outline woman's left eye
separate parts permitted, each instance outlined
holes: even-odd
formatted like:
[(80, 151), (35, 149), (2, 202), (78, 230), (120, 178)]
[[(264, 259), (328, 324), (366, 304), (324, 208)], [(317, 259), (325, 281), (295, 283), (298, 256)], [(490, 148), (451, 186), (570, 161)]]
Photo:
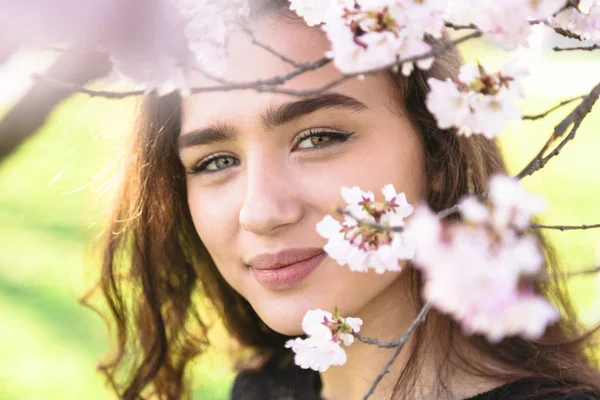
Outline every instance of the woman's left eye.
[(346, 133), (328, 130), (317, 129), (313, 129), (300, 134), (295, 138), (296, 147), (300, 149), (314, 148), (319, 147), (324, 147), (329, 145), (336, 141), (342, 142), (348, 139), (354, 133)]

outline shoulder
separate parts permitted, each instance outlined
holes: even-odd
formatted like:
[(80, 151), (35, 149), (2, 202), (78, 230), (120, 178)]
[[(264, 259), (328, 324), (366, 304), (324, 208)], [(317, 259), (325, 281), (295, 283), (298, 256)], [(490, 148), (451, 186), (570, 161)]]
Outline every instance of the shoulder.
[(298, 367), (292, 362), (291, 363), (280, 360), (269, 360), (262, 368), (255, 370), (248, 369), (240, 371), (235, 379), (231, 393), (231, 400), (268, 400), (272, 399), (283, 400), (316, 400), (320, 399), (319, 395), (321, 388), (321, 381), (318, 372), (310, 370), (305, 370)]
[(516, 399), (523, 400), (600, 400), (600, 391), (591, 391), (573, 384), (548, 380), (542, 380), (538, 378), (524, 378), (499, 387), (487, 392), (466, 400), (512, 400)]

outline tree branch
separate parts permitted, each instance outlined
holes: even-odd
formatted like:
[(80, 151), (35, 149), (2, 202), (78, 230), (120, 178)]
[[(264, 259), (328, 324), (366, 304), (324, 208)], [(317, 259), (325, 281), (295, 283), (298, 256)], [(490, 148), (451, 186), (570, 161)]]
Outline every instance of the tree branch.
[(474, 24), (461, 25), (452, 23), (450, 22), (445, 22), (445, 27), (450, 28), (456, 30), (474, 29), (478, 29), (476, 25)]
[(553, 229), (562, 231), (571, 230), (584, 230), (589, 229), (600, 228), (600, 223), (596, 224), (588, 225), (552, 225), (534, 224), (531, 224), (530, 227), (536, 229)]
[[(20, 144), (39, 129), (44, 123), (50, 112), (61, 102), (72, 95), (76, 91), (63, 87), (57, 90), (57, 86), (38, 81), (5, 116), (0, 122), (0, 160), (7, 156)], [(48, 76), (61, 81), (72, 81), (68, 84), (80, 87), (89, 81), (106, 75), (111, 69), (108, 55), (104, 53), (89, 53), (84, 57), (68, 52), (62, 54), (49, 70)]]
[(553, 47), (553, 51), (559, 52), (562, 51), (569, 51), (580, 50), (587, 51), (600, 50), (600, 44), (593, 44), (595, 45), (587, 46), (580, 46), (576, 47), (562, 48), (557, 46)]
[(556, 110), (577, 100), (584, 99), (586, 95), (582, 95), (563, 101), (557, 105), (542, 113), (533, 115), (524, 115), (521, 120), (535, 120), (544, 118), (552, 112)]
[[(291, 72), (282, 76), (257, 81), (233, 83), (226, 85), (199, 87), (190, 89), (192, 94), (220, 91), (224, 92), (236, 90), (252, 89), (258, 92), (265, 92), (283, 94), (300, 97), (309, 97), (317, 95), (334, 87), (347, 80), (367, 74), (373, 74), (385, 71), (408, 62), (415, 62), (426, 58), (437, 57), (452, 47), (472, 39), (480, 37), (482, 33), (477, 31), (455, 40), (444, 43), (423, 54), (406, 58), (378, 68), (366, 71), (342, 75), (338, 78), (318, 88), (300, 91), (275, 87), (281, 85), (295, 77), (308, 71), (317, 69), (329, 63), (331, 59), (325, 57), (310, 63), (303, 64), (303, 68), (298, 68)], [(78, 85), (36, 75), (35, 79), (47, 81), (62, 87), (67, 90), (84, 94), (94, 97), (103, 97), (111, 99), (120, 99), (133, 96), (139, 96), (147, 93), (142, 90), (119, 92), (91, 90)]]
[(552, 29), (558, 34), (565, 37), (573, 39), (576, 39), (580, 41), (584, 40), (578, 35), (572, 32), (559, 27), (553, 27), (544, 22), (545, 25)]
[(378, 230), (384, 232), (397, 232), (399, 233), (404, 231), (404, 226), (387, 226), (369, 221), (359, 218), (354, 215), (349, 211), (345, 210), (340, 207), (336, 207), (336, 212), (342, 215), (347, 216), (355, 220), (358, 226), (367, 226)]
[[(543, 167), (551, 158), (559, 154), (560, 150), (565, 146), (567, 142), (573, 138), (586, 115), (589, 113), (600, 95), (600, 83), (598, 83), (573, 111), (555, 127), (553, 132), (542, 148), (526, 167), (521, 170), (515, 177), (521, 179), (532, 174)], [(554, 141), (563, 135), (572, 123), (573, 127), (565, 139), (546, 157), (544, 155)]]
[(386, 374), (390, 371), (393, 364), (408, 340), (417, 328), (425, 319), (431, 307), (432, 306), (427, 302), (421, 310), (416, 318), (406, 332), (398, 340), (389, 343), (395, 343), (396, 348), (383, 370), (379, 373), (366, 393), (363, 397), (363, 400), (367, 400), (374, 392), (377, 386)]
[[(301, 69), (297, 69), (287, 74), (270, 78), (247, 82), (230, 82), (226, 84), (193, 88), (191, 90), (192, 94), (221, 91), (224, 92), (236, 90), (251, 89), (261, 92), (270, 92), (287, 94), (294, 91), (279, 89), (271, 86), (281, 85), (299, 75), (311, 70), (315, 70), (331, 62), (327, 57), (323, 57), (313, 62), (308, 63)], [(51, 77), (34, 74), (32, 79), (48, 82), (74, 92), (85, 94), (91, 97), (102, 97), (110, 99), (121, 99), (129, 97), (146, 95), (147, 91), (140, 90), (117, 92), (113, 91), (91, 90), (81, 86), (51, 78)], [(202, 70), (197, 70), (201, 73), (208, 77), (207, 72)], [(211, 75), (213, 80), (215, 78), (224, 82), (223, 79)]]

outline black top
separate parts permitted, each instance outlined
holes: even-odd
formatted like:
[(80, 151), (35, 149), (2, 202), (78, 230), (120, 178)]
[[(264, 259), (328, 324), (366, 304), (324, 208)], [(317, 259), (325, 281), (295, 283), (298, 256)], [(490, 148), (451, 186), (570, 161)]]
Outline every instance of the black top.
[(545, 380), (541, 380), (538, 378), (526, 378), (498, 387), (492, 390), (467, 399), (465, 400), (510, 400), (517, 397), (533, 400), (596, 400), (600, 399), (600, 393), (585, 393), (579, 392), (570, 394), (558, 391), (556, 389), (561, 389), (568, 390), (569, 385), (562, 383), (558, 383)]
[[(319, 374), (315, 371), (302, 369), (292, 364), (284, 367), (276, 366), (275, 361), (271, 361), (258, 371), (245, 370), (239, 373), (234, 382), (231, 396), (231, 400), (321, 400), (320, 393), (322, 386)], [(531, 400), (600, 400), (600, 392), (590, 393), (579, 392), (568, 394), (560, 392), (560, 388), (568, 390), (568, 385), (535, 378), (526, 378), (504, 385), (465, 400), (512, 400), (516, 398)]]

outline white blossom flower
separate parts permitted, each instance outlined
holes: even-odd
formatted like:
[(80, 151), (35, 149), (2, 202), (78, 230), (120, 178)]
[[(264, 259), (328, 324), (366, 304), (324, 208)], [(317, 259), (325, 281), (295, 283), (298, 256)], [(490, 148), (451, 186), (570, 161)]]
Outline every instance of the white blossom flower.
[(333, 314), (320, 309), (307, 310), (302, 322), (302, 330), (308, 335), (306, 339), (299, 338), (291, 339), (286, 342), (285, 347), (291, 348), (295, 355), (294, 359), (296, 364), (305, 369), (309, 368), (319, 372), (323, 372), (333, 365), (343, 365), (346, 361), (346, 354), (340, 343), (348, 346), (353, 343), (354, 339), (353, 333), (359, 331), (363, 323), (361, 319), (350, 317), (346, 318), (340, 317), (337, 311)]
[(483, 333), (489, 341), (493, 343), (500, 342), (504, 337), (508, 336), (519, 335), (530, 340), (535, 340), (542, 336), (547, 326), (558, 321), (560, 316), (556, 308), (547, 301), (539, 296), (529, 295), (522, 295), (504, 308), (501, 313), (496, 315), (483, 313), (471, 315), (463, 321), (463, 327), (467, 333)]
[(529, 194), (521, 184), (516, 180), (505, 175), (497, 174), (490, 179), (490, 185), (489, 192), (490, 198), (494, 205), (494, 213), (493, 217), (495, 226), (505, 227), (509, 225), (513, 225), (518, 228), (523, 229), (527, 227), (530, 221), (533, 216), (542, 212), (546, 206), (546, 202), (542, 197)]
[(349, 317), (344, 319), (344, 323), (348, 326), (351, 331), (349, 332), (342, 332), (341, 330), (337, 333), (337, 337), (343, 342), (345, 346), (348, 346), (354, 342), (354, 336), (351, 334), (354, 332), (358, 332), (362, 326), (363, 322), (360, 318)]
[[(427, 53), (431, 50), (431, 46), (422, 39), (413, 38), (405, 38), (398, 50), (398, 57), (401, 59), (405, 59), (422, 55)], [(414, 62), (403, 62), (401, 71), (404, 76), (409, 76), (414, 69), (415, 63), (418, 68), (425, 70), (429, 69), (434, 61), (434, 57), (423, 58)]]
[(362, 326), (363, 322), (360, 318), (348, 317), (346, 319), (345, 317), (345, 322), (354, 332), (358, 332)]
[(308, 310), (302, 322), (302, 328), (305, 333), (313, 337), (313, 339), (319, 342), (332, 341), (332, 334), (331, 330), (327, 324), (333, 320), (332, 313), (319, 309)]
[(502, 133), (510, 120), (517, 120), (522, 118), (522, 114), (521, 110), (513, 105), (514, 99), (506, 88), (501, 88), (497, 94), (493, 95), (483, 95), (471, 97), (472, 123), (469, 129), (473, 132), (482, 134), (487, 138), (492, 139)]
[(390, 6), (390, 13), (402, 28), (402, 35), (414, 38), (422, 38), (427, 34), (437, 39), (441, 38), (445, 22), (444, 17), (448, 4), (448, 0), (421, 0), (417, 1), (411, 0), (406, 0), (402, 1), (394, 1), (392, 6)]
[(423, 271), (425, 283), (423, 290), (423, 297), (440, 311), (450, 315), (461, 324), (465, 332), (485, 335), (491, 341), (496, 342), (506, 336), (519, 335), (531, 339), (538, 338), (549, 324), (554, 323), (558, 317), (556, 309), (543, 297), (534, 292), (531, 280), (542, 271), (544, 256), (535, 237), (516, 230), (525, 228), (532, 216), (542, 210), (543, 204), (539, 198), (527, 194), (517, 181), (505, 176), (493, 176), (490, 185), (490, 194), (486, 204), (472, 195), (460, 201), (460, 211), (465, 221), (442, 222), (425, 204), (417, 207), (409, 222), (405, 233), (415, 241), (417, 247), (413, 262), (415, 267)]
[(504, 0), (500, 1), (492, 0), (451, 0), (448, 8), (449, 20), (458, 24), (475, 24), (479, 29), (487, 34), (508, 50), (513, 50), (519, 45), (527, 46), (527, 39), (531, 32), (531, 20), (543, 21), (549, 18), (566, 4), (566, 0)]
[(527, 74), (525, 69), (517, 67), (513, 59), (506, 64), (499, 72), (491, 74), (486, 72), (481, 65), (466, 64), (461, 67), (457, 83), (448, 79), (441, 81), (434, 78), (427, 79), (430, 89), (425, 102), (429, 110), (436, 118), (439, 127), (443, 129), (456, 128), (459, 135), (469, 136), (473, 134), (481, 134), (491, 139), (503, 132), (509, 120), (516, 120), (522, 118), (522, 111), (513, 104), (516, 99), (525, 96), (519, 80)]
[(305, 339), (298, 338), (288, 340), (285, 345), (286, 348), (290, 348), (295, 352), (294, 363), (304, 369), (310, 369), (321, 372), (325, 371), (331, 366), (346, 364), (347, 357), (345, 352), (339, 343), (331, 341), (322, 343), (309, 338)]
[(344, 7), (353, 8), (354, 4), (353, 0), (290, 0), (290, 10), (295, 11), (297, 15), (304, 18), (308, 26), (314, 26), (333, 19), (339, 18), (343, 15)]
[(461, 66), (458, 77), (459, 81), (463, 83), (468, 86), (480, 77), (480, 70), (478, 65), (470, 63), (468, 63)]
[(428, 82), (430, 89), (427, 95), (426, 101), (426, 105), (429, 110), (436, 118), (438, 126), (442, 129), (448, 129), (454, 127), (469, 126), (471, 122), (471, 114), (469, 98), (469, 94), (460, 91), (454, 83), (448, 79), (444, 81), (429, 77)]
[(360, 223), (356, 219), (389, 227), (404, 227), (404, 219), (412, 213), (413, 208), (407, 201), (404, 193), (397, 193), (392, 184), (385, 186), (382, 190), (385, 200), (379, 203), (375, 202), (373, 193), (362, 191), (359, 187), (341, 188), (341, 195), (348, 204), (344, 211), (352, 215), (346, 215), (343, 222), (339, 222), (329, 215), (324, 217), (317, 225), (317, 232), (328, 241), (324, 248), (327, 254), (341, 265), (347, 265), (353, 271), (365, 272), (373, 268), (378, 274), (387, 271), (400, 271), (399, 260), (405, 260), (413, 257), (415, 249), (414, 243), (410, 239), (403, 236), (401, 232), (379, 231), (374, 227)]
[(207, 72), (219, 76), (223, 74), (227, 65), (227, 43), (228, 37), (239, 21), (243, 21), (247, 16), (249, 8), (248, 0), (230, 0), (218, 2), (211, 0), (171, 0), (179, 10), (186, 20), (185, 33), (188, 43), (188, 47), (193, 56), (196, 66)]
[(590, 7), (587, 13), (572, 7), (565, 9), (549, 20), (552, 27), (557, 27), (571, 32), (581, 37), (582, 40), (600, 41), (600, 2), (596, 1), (590, 5)]
[(330, 22), (324, 25), (323, 29), (331, 43), (331, 50), (326, 54), (333, 60), (336, 67), (343, 73), (358, 73), (381, 67), (392, 65), (397, 59), (397, 53), (402, 43), (402, 39), (393, 33), (388, 31), (376, 32), (369, 32), (360, 36), (359, 40), (360, 45), (355, 39), (350, 27), (341, 20), (333, 22)]
[(463, 218), (468, 221), (473, 223), (480, 224), (487, 222), (491, 219), (490, 210), (480, 201), (475, 197), (473, 196), (468, 196), (460, 201), (460, 211)]
[[(326, 22), (322, 27), (331, 43), (332, 47), (327, 54), (342, 73), (358, 73), (379, 68), (392, 66), (398, 60), (409, 58), (428, 53), (432, 47), (424, 40), (427, 34), (440, 39), (444, 25), (444, 14), (447, 0), (424, 0), (419, 2), (391, 0), (364, 0), (355, 2), (348, 1), (342, 13), (326, 20), (318, 19), (318, 22)], [(415, 65), (422, 69), (429, 69), (434, 60), (432, 56), (415, 62), (407, 62), (402, 64), (402, 73), (406, 76), (410, 75)], [(326, 8), (330, 2), (319, 2), (318, 8)], [(310, 2), (300, 2), (304, 8)]]
[(227, 39), (229, 32), (226, 22), (222, 17), (217, 7), (209, 4), (200, 9), (200, 7), (193, 13), (185, 29), (185, 33), (189, 42), (188, 45), (190, 50), (194, 56), (196, 64), (202, 69), (216, 75), (222, 75), (225, 71), (227, 59)]

